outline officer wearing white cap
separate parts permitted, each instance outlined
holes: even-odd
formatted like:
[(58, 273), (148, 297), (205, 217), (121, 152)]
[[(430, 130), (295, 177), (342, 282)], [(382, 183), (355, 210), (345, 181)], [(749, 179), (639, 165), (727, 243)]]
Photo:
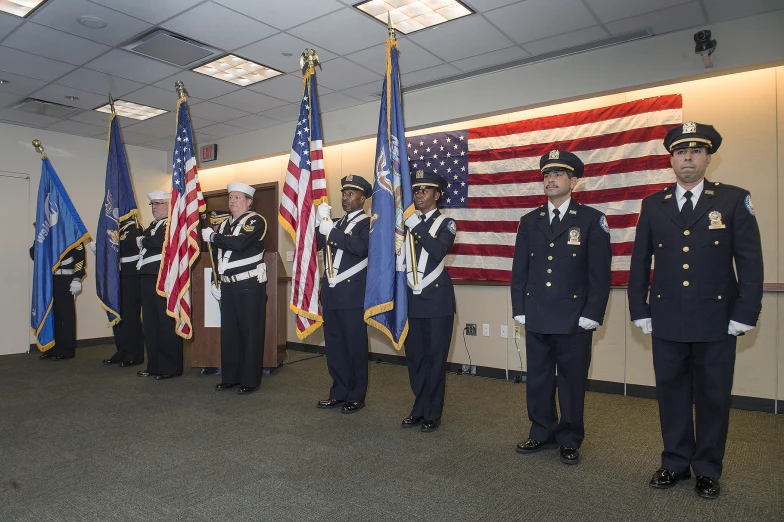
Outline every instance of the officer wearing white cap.
[(213, 284), (211, 291), (221, 303), (221, 352), (222, 382), (216, 385), (216, 390), (223, 391), (237, 387), (238, 394), (248, 394), (257, 390), (261, 382), (266, 312), (266, 266), (263, 260), (264, 252), (264, 239), (267, 228), (266, 220), (251, 209), (255, 188), (245, 184), (234, 182), (227, 185), (231, 217), (222, 222), (217, 232), (208, 227), (201, 230), (204, 241), (214, 243), (213, 260), (219, 276), (220, 287)]
[[(661, 466), (650, 481), (650, 487), (663, 489), (691, 476), (692, 470), (697, 477), (694, 491), (703, 498), (716, 498), (720, 492), (720, 479), (728, 428), (737, 339), (756, 325), (762, 307), (763, 265), (760, 234), (749, 192), (741, 188), (704, 179), (706, 170), (723, 139), (712, 126), (690, 121), (669, 130), (664, 141), (677, 182), (643, 200), (630, 267), (628, 290), (630, 316), (634, 324), (652, 336), (652, 349), (664, 450), (661, 456)], [(650, 276), (654, 256), (655, 267), (652, 282)]]
[(147, 350), (147, 370), (136, 372), (139, 377), (154, 377), (156, 381), (181, 376), (183, 369), (183, 349), (182, 338), (175, 333), (175, 320), (166, 314), (166, 298), (158, 295), (156, 287), (167, 229), (170, 192), (159, 190), (147, 194), (151, 206), (154, 219), (141, 235), (136, 238), (139, 249), (139, 258), (136, 265), (140, 281), (144, 337)]
[[(514, 320), (526, 327), (527, 385), (527, 409), (531, 426), (528, 439), (516, 446), (519, 453), (530, 454), (555, 445), (560, 446), (560, 460), (566, 464), (578, 464), (580, 446), (584, 438), (584, 400), (591, 357), (593, 330), (602, 323), (610, 294), (611, 248), (609, 229), (606, 218), (601, 212), (575, 201), (571, 194), (584, 170), (583, 162), (574, 154), (564, 150), (551, 150), (539, 159), (547, 203), (522, 217), (518, 229), (512, 267), (511, 296)], [(558, 389), (560, 420), (555, 406), (556, 384)]]
[(324, 334), (328, 369), (333, 382), (328, 399), (317, 402), (317, 408), (334, 408), (342, 405), (341, 412), (348, 414), (358, 411), (364, 406), (368, 380), (368, 347), (367, 328), (364, 318), (364, 296), (367, 272), (370, 220), (364, 212), (364, 203), (372, 194), (372, 188), (369, 182), (360, 176), (350, 174), (341, 179), (343, 217), (334, 221), (330, 217), (330, 206), (323, 202), (318, 208), (320, 227), (316, 237), (319, 251), (329, 244), (332, 257), (332, 274), (325, 265), (325, 273), (321, 283), (320, 296), (324, 321)]

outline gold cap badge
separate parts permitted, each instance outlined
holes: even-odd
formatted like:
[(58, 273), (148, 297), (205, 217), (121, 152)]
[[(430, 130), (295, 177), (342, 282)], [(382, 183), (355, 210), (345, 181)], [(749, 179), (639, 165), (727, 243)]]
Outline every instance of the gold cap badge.
[(346, 176), (346, 181), (352, 181), (353, 179), (353, 174), (350, 174)]
[(559, 150), (551, 150), (549, 154), (549, 159), (560, 159), (559, 156)]
[(424, 177), (424, 171), (422, 170), (417, 170), (415, 175), (416, 179), (420, 179)]
[(696, 122), (690, 121), (689, 122), (685, 122), (683, 125), (683, 132), (684, 134), (688, 134), (695, 133), (697, 125)]

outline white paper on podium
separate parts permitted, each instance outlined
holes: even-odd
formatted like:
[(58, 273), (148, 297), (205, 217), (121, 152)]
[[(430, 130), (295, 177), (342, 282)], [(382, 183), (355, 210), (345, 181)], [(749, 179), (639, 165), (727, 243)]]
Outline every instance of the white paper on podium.
[(212, 278), (212, 268), (204, 268), (204, 290), (205, 299), (204, 305), (205, 315), (204, 326), (209, 327), (220, 328), (221, 324), (221, 314), (219, 301), (215, 299), (211, 292)]

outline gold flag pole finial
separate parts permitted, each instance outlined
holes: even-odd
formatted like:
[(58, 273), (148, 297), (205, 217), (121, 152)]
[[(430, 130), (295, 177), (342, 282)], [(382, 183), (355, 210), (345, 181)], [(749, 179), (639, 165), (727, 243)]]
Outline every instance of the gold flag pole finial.
[(391, 12), (389, 11), (387, 12), (388, 18), (388, 30), (389, 38), (394, 39), (392, 40), (396, 39), (395, 30), (395, 29), (391, 21)]
[(31, 141), (34, 148), (37, 152), (43, 156), (45, 156), (44, 148), (40, 139), (35, 139)]
[(109, 93), (109, 102), (111, 113), (114, 115), (116, 115), (115, 106), (114, 101), (115, 101), (110, 91)]
[(175, 82), (175, 89), (177, 93), (180, 98), (185, 98), (186, 96), (186, 91), (183, 82), (179, 80)]
[(315, 67), (318, 66), (321, 68), (320, 60), (316, 51), (313, 49), (306, 48), (304, 52), (300, 55), (300, 66), (303, 74), (309, 71), (315, 71)]

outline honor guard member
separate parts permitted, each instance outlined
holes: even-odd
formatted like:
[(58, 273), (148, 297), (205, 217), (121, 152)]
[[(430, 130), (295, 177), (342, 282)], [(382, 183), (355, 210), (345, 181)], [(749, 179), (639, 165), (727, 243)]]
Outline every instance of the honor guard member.
[[(527, 389), (527, 409), (531, 426), (528, 439), (517, 445), (517, 452), (530, 454), (555, 445), (560, 446), (560, 460), (567, 464), (578, 464), (580, 447), (584, 437), (584, 399), (591, 356), (593, 331), (602, 323), (610, 294), (611, 249), (609, 228), (604, 214), (571, 198), (571, 194), (584, 170), (583, 162), (575, 154), (560, 150), (553, 150), (539, 158), (547, 204), (521, 217), (518, 229), (512, 267), (511, 297), (514, 319), (526, 329)], [(557, 386), (561, 420), (556, 411), (555, 398)]]
[(332, 257), (332, 272), (325, 265), (325, 275), (321, 283), (321, 302), (328, 371), (333, 380), (328, 399), (317, 402), (318, 408), (334, 408), (342, 404), (342, 413), (353, 413), (363, 408), (368, 384), (368, 347), (367, 326), (364, 320), (364, 298), (367, 270), (370, 221), (364, 211), (364, 201), (372, 195), (372, 186), (362, 177), (351, 174), (341, 179), (343, 217), (334, 221), (330, 217), (330, 206), (323, 202), (318, 208), (320, 222), (317, 242), (319, 251), (329, 244)]
[[(143, 233), (135, 214), (121, 221), (119, 225), (120, 253), (120, 313), (121, 321), (112, 326), (117, 351), (112, 357), (103, 361), (104, 366), (118, 364), (122, 367), (128, 367), (144, 363), (144, 340), (141, 319), (141, 302), (140, 277), (136, 267), (139, 257), (139, 247), (136, 239)], [(89, 247), (94, 251), (96, 243), (92, 242)]]
[[(663, 445), (660, 468), (654, 474), (649, 486), (669, 489), (679, 480), (690, 478), (692, 469), (697, 477), (695, 491), (703, 498), (716, 498), (720, 492), (720, 479), (727, 435), (736, 350), (737, 336), (755, 327), (761, 310), (763, 283), (763, 264), (760, 234), (749, 192), (739, 187), (709, 181), (703, 176), (723, 139), (711, 125), (687, 122), (670, 130), (664, 140), (678, 182), (642, 200), (630, 268), (628, 295), (631, 320), (647, 334), (652, 334), (652, 348)], [(650, 273), (655, 256), (655, 268), (649, 292)]]
[[(82, 280), (85, 276), (85, 246), (81, 242), (68, 252), (53, 275), (53, 288), (54, 346), (39, 356), (41, 360), (58, 360), (75, 358), (76, 338), (76, 322), (75, 297), (82, 289)], [(34, 245), (30, 249), (30, 258), (34, 259)]]
[(157, 380), (173, 378), (181, 375), (183, 370), (183, 349), (182, 338), (175, 333), (175, 320), (166, 314), (166, 298), (159, 295), (156, 288), (162, 255), (162, 250), (167, 231), (170, 193), (166, 191), (154, 191), (147, 195), (152, 209), (153, 221), (136, 240), (140, 249), (137, 264), (141, 290), (142, 316), (144, 328), (144, 337), (147, 350), (147, 369), (136, 373), (142, 377), (153, 376)]
[(220, 287), (211, 286), (212, 293), (221, 303), (221, 352), (222, 382), (216, 385), (216, 390), (223, 391), (236, 387), (239, 394), (248, 394), (257, 390), (261, 383), (265, 330), (266, 308), (266, 266), (264, 262), (264, 239), (267, 228), (266, 220), (259, 214), (251, 210), (255, 189), (243, 183), (229, 183), (227, 187), (231, 217), (223, 222), (216, 233), (210, 228), (201, 229), (204, 241), (213, 243), (213, 259), (219, 275)]
[[(441, 214), (437, 206), (447, 188), (447, 181), (436, 173), (418, 170), (414, 175), (412, 184), (415, 212), (406, 219), (405, 223), (408, 228), (406, 241), (407, 259), (408, 334), (405, 343), (406, 360), (411, 386), (415, 396), (415, 401), (410, 413), (402, 422), (403, 428), (412, 428), (421, 424), (421, 432), (433, 432), (440, 426), (445, 391), (446, 364), (451, 342), (456, 304), (451, 278), (444, 268), (446, 256), (454, 243), (457, 230), (455, 221)], [(415, 245), (415, 259), (410, 255), (411, 241), (412, 237)]]

